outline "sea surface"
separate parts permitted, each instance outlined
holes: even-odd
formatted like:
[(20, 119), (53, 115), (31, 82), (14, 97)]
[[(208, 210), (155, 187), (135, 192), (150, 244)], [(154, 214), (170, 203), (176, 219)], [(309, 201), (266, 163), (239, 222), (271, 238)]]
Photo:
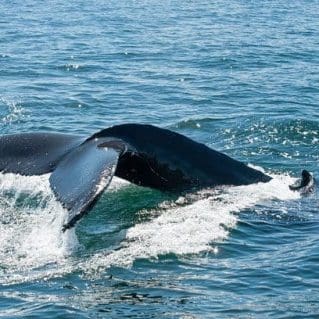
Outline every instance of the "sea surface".
[(203, 190), (179, 197), (146, 188), (138, 187), (116, 178), (91, 212), (72, 230), (62, 234), (60, 227), (68, 214), (55, 199), (49, 187), (48, 175), (28, 177), (0, 173), (0, 318), (315, 318), (319, 318), (319, 191), (306, 196), (290, 191), (287, 186), (294, 182), (305, 167), (319, 179), (319, 2), (314, 0), (272, 0), (124, 1), (0, 0), (0, 134), (9, 134), (22, 132), (55, 131), (89, 136), (98, 130), (117, 124), (131, 122), (154, 124), (178, 132), (268, 173), (275, 178), (266, 184)]

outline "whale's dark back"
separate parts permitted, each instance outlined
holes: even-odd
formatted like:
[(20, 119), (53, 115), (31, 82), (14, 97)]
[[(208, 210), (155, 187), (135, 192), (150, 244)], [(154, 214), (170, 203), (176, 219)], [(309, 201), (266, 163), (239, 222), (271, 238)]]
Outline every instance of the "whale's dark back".
[(243, 185), (260, 182), (268, 182), (271, 178), (259, 171), (249, 167), (243, 163), (233, 159), (200, 143), (194, 141), (180, 134), (164, 129), (149, 125), (133, 124), (125, 124), (106, 129), (92, 136), (91, 138), (111, 137), (123, 140), (128, 144), (129, 150), (120, 158), (117, 170), (116, 175), (139, 185), (152, 187), (165, 190), (180, 189), (186, 189), (191, 187), (225, 185)]

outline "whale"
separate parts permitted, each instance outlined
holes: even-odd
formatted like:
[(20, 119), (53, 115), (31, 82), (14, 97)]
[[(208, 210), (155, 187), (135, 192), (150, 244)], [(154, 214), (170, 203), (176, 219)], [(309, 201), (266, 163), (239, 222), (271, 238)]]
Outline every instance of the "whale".
[[(235, 186), (269, 182), (273, 178), (257, 169), (251, 167), (246, 164), (176, 132), (152, 125), (131, 123), (113, 126), (102, 130), (88, 137), (78, 135), (48, 132), (22, 133), (0, 136), (0, 173), (13, 173), (27, 176), (51, 173), (49, 180), (50, 186), (56, 198), (68, 211), (68, 218), (63, 227), (63, 231), (72, 227), (86, 214), (91, 210), (103, 192), (109, 185), (114, 175), (137, 185), (157, 189), (162, 191), (179, 193), (224, 185), (230, 185)], [(293, 190), (303, 190), (313, 182), (312, 174), (304, 170), (300, 181), (289, 188)]]

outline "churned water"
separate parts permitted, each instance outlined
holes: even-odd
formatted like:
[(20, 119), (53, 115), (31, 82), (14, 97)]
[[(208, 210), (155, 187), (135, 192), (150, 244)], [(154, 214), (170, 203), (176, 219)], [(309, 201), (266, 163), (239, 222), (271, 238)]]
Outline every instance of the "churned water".
[(132, 185), (116, 178), (91, 212), (76, 228), (63, 234), (61, 228), (67, 214), (51, 193), (47, 175), (28, 177), (0, 173), (0, 318), (319, 318), (319, 208), (317, 191), (305, 198), (287, 189), (304, 167), (319, 178), (319, 2), (309, 0), (231, 1), (100, 1), (62, 1), (0, 0), (0, 134), (30, 131), (55, 131), (88, 135), (111, 125), (129, 122), (150, 123), (179, 132), (242, 161), (261, 168), (275, 178), (267, 184), (202, 190), (194, 194), (179, 197)]

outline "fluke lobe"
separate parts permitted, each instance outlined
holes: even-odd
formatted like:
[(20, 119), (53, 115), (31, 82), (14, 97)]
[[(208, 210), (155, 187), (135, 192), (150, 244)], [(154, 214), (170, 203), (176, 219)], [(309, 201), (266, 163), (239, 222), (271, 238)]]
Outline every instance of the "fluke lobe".
[[(23, 175), (39, 175), (51, 172), (50, 185), (56, 197), (69, 212), (69, 220), (64, 226), (64, 230), (72, 227), (86, 213), (91, 209), (103, 191), (110, 183), (114, 175), (120, 177), (138, 185), (154, 188), (165, 191), (179, 192), (221, 185), (244, 185), (270, 181), (271, 177), (263, 173), (189, 138), (175, 132), (150, 125), (134, 124), (124, 124), (105, 129), (87, 138), (80, 136), (55, 133), (26, 133), (0, 136), (0, 172), (5, 173), (15, 173)], [(302, 180), (291, 188), (297, 190), (306, 189), (309, 184), (313, 183), (313, 178), (311, 174), (305, 171)]]

